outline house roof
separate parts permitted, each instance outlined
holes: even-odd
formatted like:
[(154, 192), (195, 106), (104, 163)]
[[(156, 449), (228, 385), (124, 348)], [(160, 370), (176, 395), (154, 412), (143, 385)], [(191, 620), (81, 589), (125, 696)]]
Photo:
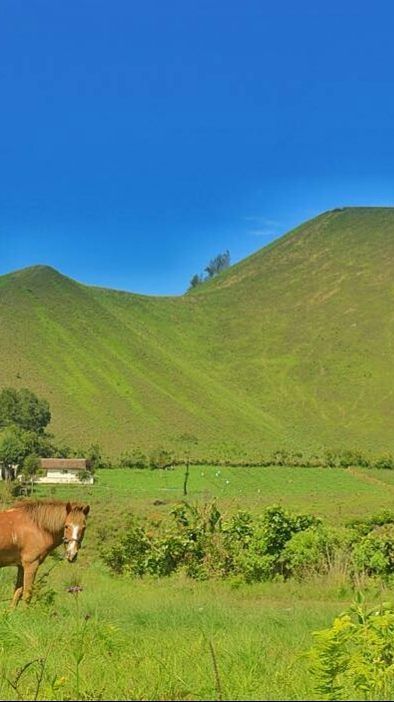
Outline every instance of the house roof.
[(56, 469), (65, 470), (69, 469), (74, 470), (86, 470), (89, 466), (89, 461), (85, 459), (81, 458), (41, 458), (40, 460), (41, 468), (46, 469)]

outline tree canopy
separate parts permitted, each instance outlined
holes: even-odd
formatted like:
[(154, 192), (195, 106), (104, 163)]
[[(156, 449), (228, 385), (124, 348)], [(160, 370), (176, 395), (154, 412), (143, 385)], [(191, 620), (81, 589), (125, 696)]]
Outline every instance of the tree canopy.
[(204, 270), (207, 276), (196, 274), (191, 278), (189, 285), (189, 290), (195, 288), (206, 280), (208, 280), (214, 277), (230, 266), (230, 253), (227, 249), (225, 252), (219, 254), (212, 259), (210, 261)]
[(204, 271), (207, 273), (207, 278), (211, 278), (218, 274), (230, 266), (230, 254), (228, 250), (223, 253), (219, 254), (209, 262)]
[(50, 421), (51, 415), (48, 401), (37, 397), (31, 390), (25, 388), (19, 390), (9, 387), (3, 389), (0, 393), (0, 428), (11, 426), (15, 426), (28, 431), (33, 431), (38, 433), (42, 433)]

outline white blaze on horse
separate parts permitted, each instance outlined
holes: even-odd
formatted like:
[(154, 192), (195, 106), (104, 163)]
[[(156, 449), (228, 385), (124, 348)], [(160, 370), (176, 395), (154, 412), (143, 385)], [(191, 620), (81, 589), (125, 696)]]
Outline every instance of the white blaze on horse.
[(0, 513), (0, 567), (17, 565), (18, 571), (12, 605), (16, 606), (21, 597), (28, 603), (31, 597), (33, 585), (39, 565), (43, 562), (48, 554), (63, 542), (65, 547), (65, 556), (69, 562), (75, 561), (84, 536), (86, 525), (86, 519), (90, 509), (89, 505), (68, 502), (37, 500), (25, 500), (17, 503), (11, 508)]

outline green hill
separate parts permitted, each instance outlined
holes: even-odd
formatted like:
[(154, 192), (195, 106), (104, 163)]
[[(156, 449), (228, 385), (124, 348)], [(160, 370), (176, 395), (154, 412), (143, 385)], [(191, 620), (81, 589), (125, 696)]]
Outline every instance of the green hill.
[(97, 441), (113, 454), (134, 446), (176, 445), (177, 436), (188, 431), (199, 437), (201, 454), (226, 451), (252, 456), (281, 447), (311, 450), (345, 447), (376, 451), (393, 450), (394, 332), (394, 208), (348, 208), (322, 214), (182, 297), (150, 297), (84, 286), (43, 265), (0, 276), (0, 386), (28, 387), (49, 400), (53, 414), (52, 431), (66, 441), (81, 444)]

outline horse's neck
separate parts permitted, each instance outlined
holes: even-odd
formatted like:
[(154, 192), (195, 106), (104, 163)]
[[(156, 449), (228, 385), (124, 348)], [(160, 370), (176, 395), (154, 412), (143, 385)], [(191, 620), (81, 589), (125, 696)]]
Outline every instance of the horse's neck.
[(54, 533), (51, 534), (51, 535), (53, 539), (53, 544), (52, 548), (56, 548), (61, 545), (62, 541), (63, 541), (64, 531), (64, 527), (62, 527), (58, 532)]

